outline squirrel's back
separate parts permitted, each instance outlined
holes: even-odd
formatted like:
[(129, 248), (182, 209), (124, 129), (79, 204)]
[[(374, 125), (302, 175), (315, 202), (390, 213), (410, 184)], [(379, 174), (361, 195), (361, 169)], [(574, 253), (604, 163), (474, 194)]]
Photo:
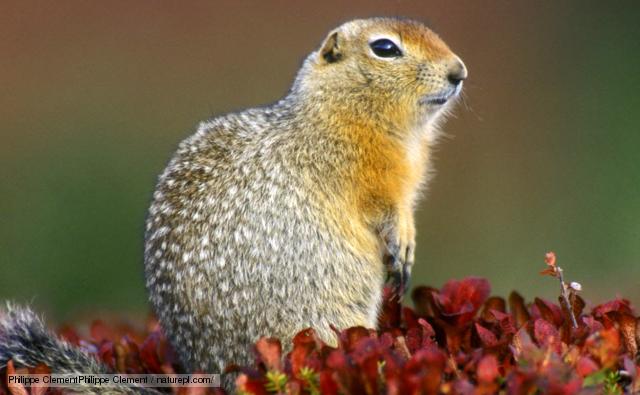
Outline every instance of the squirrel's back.
[(258, 338), (265, 335), (287, 338), (306, 327), (314, 327), (329, 341), (333, 335), (330, 326), (345, 327), (360, 325), (375, 326), (384, 273), (377, 250), (377, 239), (358, 221), (344, 221), (343, 213), (331, 211), (344, 205), (342, 177), (338, 174), (351, 158), (338, 141), (305, 129), (286, 100), (271, 107), (227, 115), (202, 124), (196, 134), (183, 142), (158, 183), (147, 224), (146, 275), (152, 303), (175, 347), (189, 350), (185, 360), (190, 370), (221, 371), (228, 362), (248, 362), (250, 345)]

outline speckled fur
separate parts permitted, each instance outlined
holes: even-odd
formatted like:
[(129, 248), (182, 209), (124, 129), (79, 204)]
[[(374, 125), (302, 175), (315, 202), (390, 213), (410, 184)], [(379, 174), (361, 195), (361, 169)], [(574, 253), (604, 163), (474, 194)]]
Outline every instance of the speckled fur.
[[(275, 336), (286, 341), (302, 328), (313, 327), (328, 343), (336, 343), (331, 324), (338, 328), (355, 326), (376, 327), (382, 287), (388, 271), (384, 260), (389, 256), (410, 270), (413, 261), (414, 236), (413, 209), (428, 172), (428, 149), (436, 138), (436, 121), (450, 103), (438, 106), (421, 103), (422, 98), (448, 90), (447, 71), (460, 61), (436, 35), (418, 22), (383, 18), (352, 21), (331, 32), (319, 50), (307, 57), (288, 95), (271, 106), (224, 115), (201, 123), (196, 133), (182, 142), (157, 184), (146, 225), (145, 270), (150, 300), (166, 332), (189, 371), (221, 372), (230, 363), (247, 364), (252, 358), (249, 346), (261, 336)], [(376, 59), (367, 45), (373, 36), (391, 37), (403, 44), (403, 60)]]

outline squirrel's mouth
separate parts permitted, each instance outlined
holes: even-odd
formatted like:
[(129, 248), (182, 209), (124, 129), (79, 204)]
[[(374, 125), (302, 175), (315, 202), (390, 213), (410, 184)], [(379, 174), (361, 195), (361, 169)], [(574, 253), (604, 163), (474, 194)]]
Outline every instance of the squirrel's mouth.
[(457, 97), (460, 92), (462, 87), (462, 83), (448, 88), (442, 91), (435, 94), (426, 95), (420, 99), (420, 104), (425, 104), (435, 106), (441, 106), (445, 104), (453, 98)]

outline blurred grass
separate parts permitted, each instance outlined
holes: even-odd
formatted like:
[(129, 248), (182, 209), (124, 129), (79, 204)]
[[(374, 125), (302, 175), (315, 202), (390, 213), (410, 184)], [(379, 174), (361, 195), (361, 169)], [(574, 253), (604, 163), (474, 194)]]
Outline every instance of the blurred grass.
[(139, 2), (90, 3), (69, 1), (54, 3), (25, 2), (0, 4), (0, 266), (0, 299), (32, 300), (37, 308), (54, 312), (59, 317), (90, 309), (141, 311), (147, 309), (142, 272), (143, 221), (156, 178), (178, 143), (199, 120), (218, 113), (273, 101), (286, 91), (302, 58), (319, 43), (328, 29), (354, 16), (404, 15), (428, 21), (464, 60), (470, 71), (465, 102), (444, 128), (451, 136), (435, 152), (437, 175), (419, 209), (417, 265), (413, 283), (439, 286), (449, 278), (477, 275), (489, 277), (496, 293), (505, 294), (512, 289), (553, 299), (557, 296), (557, 283), (538, 276), (546, 250), (555, 249), (568, 278), (583, 283), (585, 298), (595, 301), (621, 294), (640, 304), (640, 121), (638, 88), (640, 84), (640, 6), (636, 3), (562, 2), (495, 3), (492, 8), (478, 2), (327, 2), (315, 5), (285, 2), (190, 2), (188, 6)]

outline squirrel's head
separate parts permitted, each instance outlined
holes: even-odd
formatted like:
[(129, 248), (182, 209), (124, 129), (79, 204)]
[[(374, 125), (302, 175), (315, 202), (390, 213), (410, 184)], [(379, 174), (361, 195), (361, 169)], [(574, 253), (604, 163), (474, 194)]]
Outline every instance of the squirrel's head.
[(341, 108), (351, 113), (356, 118), (363, 115), (374, 117), (373, 121), (387, 123), (393, 128), (403, 128), (426, 123), (437, 117), (459, 94), (467, 74), (465, 65), (436, 34), (419, 22), (392, 18), (373, 18), (347, 22), (329, 33), (318, 50), (308, 57), (296, 83), (313, 102), (322, 103), (329, 101), (338, 105), (331, 108)]

